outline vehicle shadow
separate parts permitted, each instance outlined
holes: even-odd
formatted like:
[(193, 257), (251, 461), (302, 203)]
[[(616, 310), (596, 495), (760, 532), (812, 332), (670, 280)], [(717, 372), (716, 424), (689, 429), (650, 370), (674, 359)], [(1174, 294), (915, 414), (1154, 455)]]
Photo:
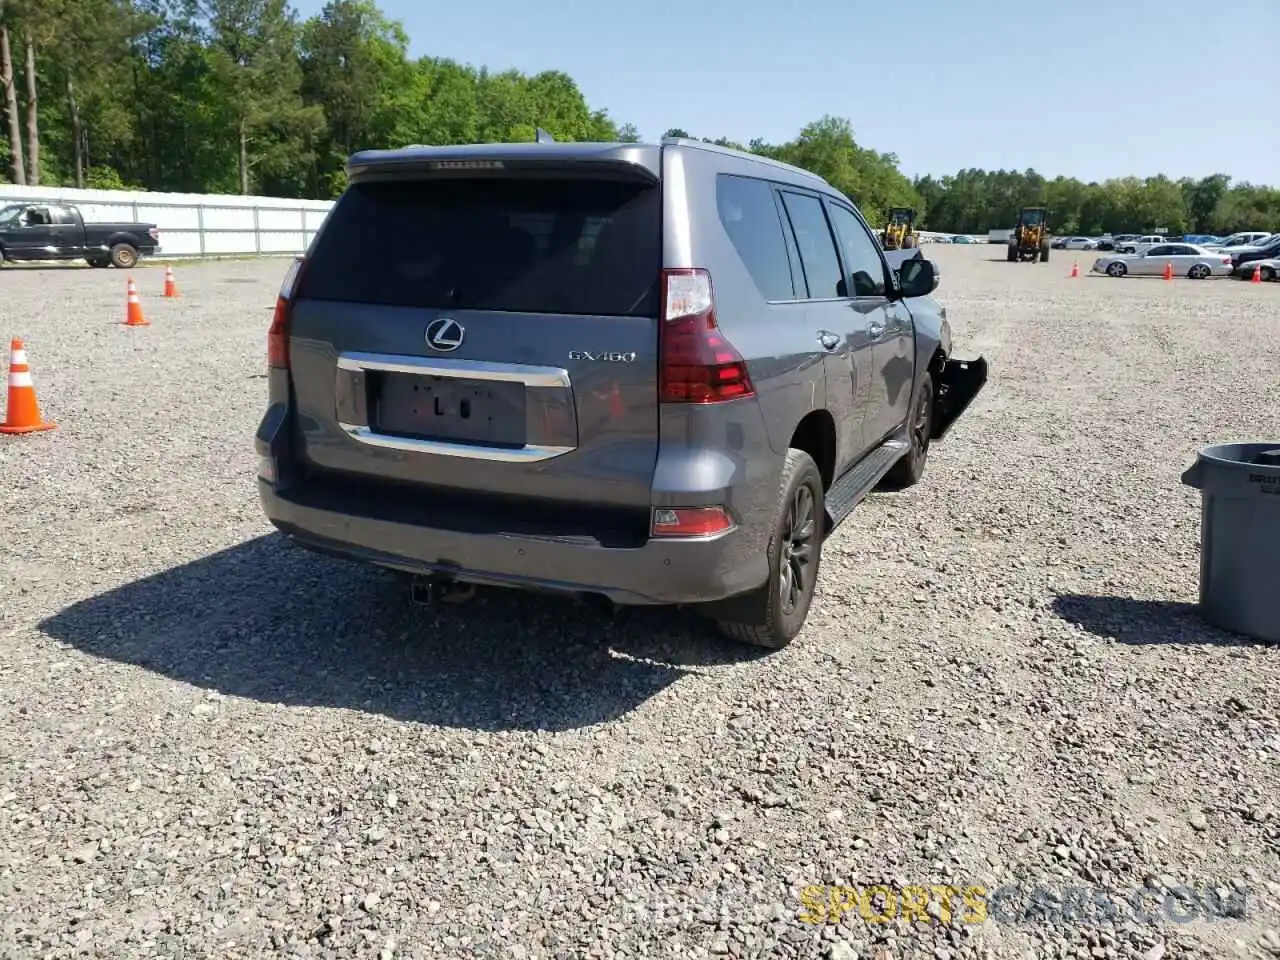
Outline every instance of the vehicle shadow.
[(1196, 604), (1161, 600), (1142, 600), (1124, 597), (1077, 594), (1062, 594), (1055, 597), (1052, 605), (1056, 615), (1094, 635), (1131, 645), (1150, 645), (1173, 644), (1233, 646), (1267, 646), (1266, 642), (1221, 630), (1208, 623), (1202, 616)]
[(316, 555), (270, 534), (71, 605), (39, 624), (45, 633), (91, 655), (137, 666), (198, 687), (273, 704), (353, 709), (411, 721), (474, 730), (567, 730), (601, 723), (624, 715), (699, 667), (748, 661), (766, 653), (719, 638), (702, 618), (670, 609), (621, 610), (615, 615), (571, 601), (504, 590), (482, 591), (460, 606), (414, 607), (401, 578), (367, 566)]

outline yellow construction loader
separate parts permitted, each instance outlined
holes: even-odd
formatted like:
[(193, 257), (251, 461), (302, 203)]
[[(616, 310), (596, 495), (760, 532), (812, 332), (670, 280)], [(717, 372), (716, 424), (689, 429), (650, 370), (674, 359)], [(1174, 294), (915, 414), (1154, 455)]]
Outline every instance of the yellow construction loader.
[(1007, 249), (1007, 262), (1031, 261), (1045, 262), (1049, 259), (1050, 243), (1047, 210), (1042, 207), (1026, 207), (1020, 211), (1017, 223), (1010, 236)]
[(888, 221), (880, 236), (882, 246), (884, 250), (892, 250), (913, 248), (918, 246), (918, 237), (914, 231), (913, 227), (916, 211), (910, 208), (896, 207), (889, 211)]

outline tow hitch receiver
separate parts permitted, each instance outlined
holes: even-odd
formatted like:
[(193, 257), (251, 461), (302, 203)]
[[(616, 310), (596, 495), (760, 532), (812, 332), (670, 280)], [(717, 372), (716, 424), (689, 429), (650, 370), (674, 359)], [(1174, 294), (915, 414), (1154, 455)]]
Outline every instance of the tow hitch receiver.
[(985, 385), (988, 373), (988, 363), (982, 356), (972, 360), (947, 360), (938, 378), (938, 388), (934, 403), (931, 438), (938, 441), (944, 437)]
[(474, 584), (463, 582), (445, 576), (416, 576), (410, 581), (410, 599), (415, 605), (430, 606), (437, 602), (458, 604), (470, 599), (475, 595), (476, 589)]

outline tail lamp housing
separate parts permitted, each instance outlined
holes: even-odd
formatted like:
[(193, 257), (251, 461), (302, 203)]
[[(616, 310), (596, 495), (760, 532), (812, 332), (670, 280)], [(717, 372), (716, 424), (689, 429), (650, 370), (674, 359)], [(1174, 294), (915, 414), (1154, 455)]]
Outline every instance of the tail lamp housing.
[(290, 367), (289, 342), (291, 312), (294, 293), (305, 264), (304, 257), (297, 257), (291, 264), (285, 276), (278, 294), (271, 322), (267, 336), (267, 351), (268, 367), (287, 371)]
[(662, 274), (662, 314), (660, 322), (660, 400), (664, 403), (721, 403), (755, 395), (744, 358), (725, 337), (716, 322), (714, 290), (709, 272), (701, 268), (668, 268)]

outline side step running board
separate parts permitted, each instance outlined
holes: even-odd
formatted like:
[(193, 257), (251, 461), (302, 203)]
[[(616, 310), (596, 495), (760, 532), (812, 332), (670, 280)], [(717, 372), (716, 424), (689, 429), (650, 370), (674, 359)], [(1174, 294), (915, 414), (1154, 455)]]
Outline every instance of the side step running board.
[(825, 502), (828, 532), (835, 529), (871, 491), (900, 458), (909, 451), (908, 440), (895, 438), (887, 441), (871, 452), (832, 484), (826, 495)]

